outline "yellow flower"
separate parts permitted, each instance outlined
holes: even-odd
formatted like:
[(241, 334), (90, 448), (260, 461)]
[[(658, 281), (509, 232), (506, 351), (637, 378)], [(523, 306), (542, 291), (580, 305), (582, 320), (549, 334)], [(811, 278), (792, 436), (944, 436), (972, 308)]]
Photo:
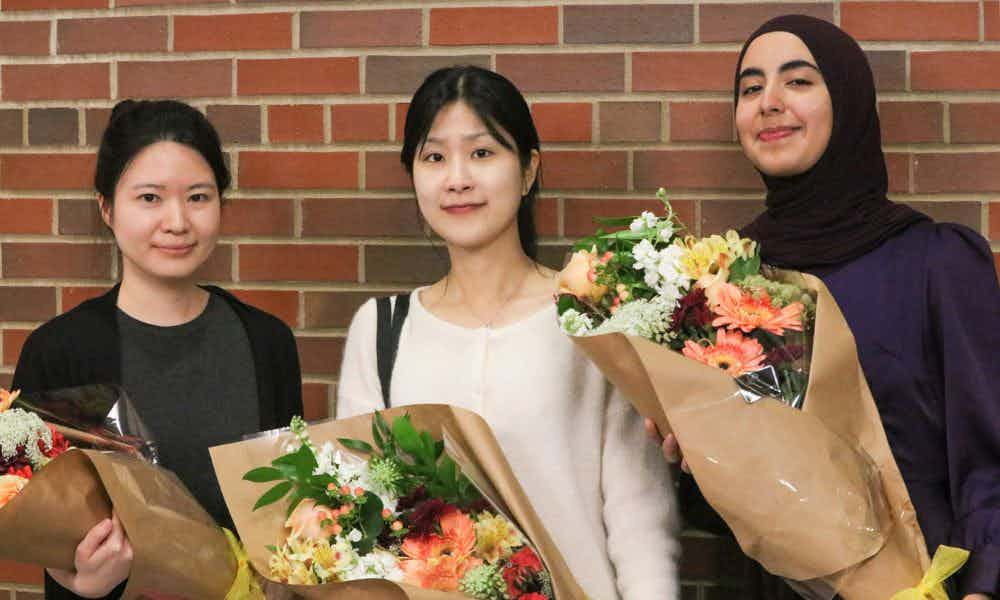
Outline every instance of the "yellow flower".
[(714, 235), (700, 239), (690, 235), (682, 239), (678, 239), (675, 243), (684, 250), (679, 262), (682, 272), (693, 280), (697, 280), (707, 274), (716, 274), (720, 268), (728, 268), (733, 259), (732, 252), (726, 239), (718, 235)]
[(475, 525), (476, 539), (476, 555), (490, 563), (495, 563), (508, 557), (512, 554), (514, 548), (524, 545), (525, 541), (521, 535), (508, 520), (501, 515), (494, 515), (489, 512), (482, 512)]
[(731, 254), (734, 259), (748, 259), (754, 255), (756, 251), (756, 242), (748, 238), (741, 238), (736, 230), (728, 230), (725, 235), (725, 238)]

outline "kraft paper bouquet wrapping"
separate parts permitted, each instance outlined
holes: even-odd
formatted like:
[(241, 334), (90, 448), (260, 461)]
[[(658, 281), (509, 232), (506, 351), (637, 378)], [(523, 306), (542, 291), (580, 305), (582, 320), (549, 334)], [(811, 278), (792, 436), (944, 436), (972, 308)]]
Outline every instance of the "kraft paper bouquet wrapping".
[[(155, 444), (131, 434), (143, 431), (140, 421), (119, 387), (98, 385), (40, 393), (14, 399), (0, 414), (0, 435), (5, 443), (3, 448), (4, 466), (25, 480), (16, 493), (6, 496), (0, 508), (0, 529), (3, 533), (0, 558), (72, 571), (76, 547), (90, 529), (116, 511), (132, 545), (134, 558), (123, 597), (127, 600), (147, 593), (194, 599), (257, 598), (246, 566), (241, 571), (238, 545), (223, 529), (219, 528), (173, 473), (155, 465)], [(29, 445), (43, 450), (41, 460), (27, 452)]]
[(291, 428), (266, 432), (245, 441), (211, 448), (211, 455), (225, 499), (255, 570), (270, 581), (267, 590), (280, 589), (310, 598), (445, 600), (502, 598), (511, 600), (580, 599), (585, 597), (518, 483), (487, 423), (473, 412), (446, 405), (413, 405), (350, 418), (306, 424), (296, 417)]
[[(829, 598), (838, 593), (847, 600), (882, 600), (918, 585), (930, 566), (923, 535), (858, 360), (854, 339), (833, 297), (817, 277), (762, 267), (756, 245), (733, 232), (701, 239), (684, 236), (661, 189), (667, 217), (643, 216), (605, 221), (628, 230), (585, 238), (562, 274), (558, 298), (561, 327), (643, 415), (653, 420), (664, 434), (672, 431), (706, 500), (728, 524), (745, 553), (788, 581), (806, 598)], [(959, 558), (964, 551), (942, 547), (945, 560)], [(925, 586), (942, 594), (940, 579)]]

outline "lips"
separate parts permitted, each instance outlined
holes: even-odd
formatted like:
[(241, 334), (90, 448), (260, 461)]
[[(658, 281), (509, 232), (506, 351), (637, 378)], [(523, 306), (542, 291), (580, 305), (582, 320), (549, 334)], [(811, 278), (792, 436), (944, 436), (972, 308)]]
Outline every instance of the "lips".
[(156, 249), (166, 254), (174, 256), (180, 256), (185, 255), (194, 250), (195, 244), (188, 244), (184, 245), (160, 245), (154, 246)]
[(449, 214), (455, 215), (466, 214), (484, 206), (485, 206), (485, 203), (466, 203), (462, 204), (458, 204), (443, 206), (442, 209)]
[(765, 142), (772, 142), (786, 138), (797, 132), (801, 128), (797, 127), (773, 127), (764, 129), (757, 136), (760, 141)]

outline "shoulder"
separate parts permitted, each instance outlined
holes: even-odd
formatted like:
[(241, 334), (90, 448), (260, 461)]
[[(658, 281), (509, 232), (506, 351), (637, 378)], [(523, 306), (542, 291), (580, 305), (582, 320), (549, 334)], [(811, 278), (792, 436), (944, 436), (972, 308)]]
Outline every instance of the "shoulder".
[(36, 348), (44, 348), (72, 343), (76, 345), (83, 344), (83, 348), (91, 347), (113, 337), (109, 332), (114, 332), (115, 306), (111, 291), (104, 295), (87, 300), (67, 312), (57, 316), (35, 329), (29, 337), (27, 342)]
[(924, 225), (918, 233), (923, 236), (925, 247), (925, 262), (928, 274), (932, 281), (946, 281), (953, 285), (982, 284), (991, 281), (996, 282), (995, 266), (989, 244), (982, 236), (970, 228), (958, 224), (942, 223)]

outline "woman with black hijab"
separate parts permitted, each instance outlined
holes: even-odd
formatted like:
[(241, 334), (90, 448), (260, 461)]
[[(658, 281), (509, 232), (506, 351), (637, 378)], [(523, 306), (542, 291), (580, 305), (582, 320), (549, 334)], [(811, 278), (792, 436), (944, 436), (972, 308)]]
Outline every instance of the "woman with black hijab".
[[(1000, 291), (989, 246), (977, 233), (958, 225), (934, 223), (925, 215), (887, 199), (888, 176), (882, 151), (873, 75), (863, 51), (851, 37), (827, 21), (792, 14), (768, 21), (749, 37), (740, 54), (735, 81), (736, 125), (740, 144), (767, 186), (766, 210), (742, 231), (759, 242), (765, 263), (819, 275), (838, 302), (856, 339), (860, 361), (876, 402), (892, 450), (905, 481), (931, 554), (941, 543), (968, 549), (972, 553), (964, 569), (954, 577), (958, 599), (978, 600), (996, 597), (1000, 567), (1000, 362)], [(721, 522), (703, 502), (690, 476), (683, 476), (681, 502), (693, 525), (717, 529)], [(750, 597), (793, 598), (792, 592), (761, 570), (746, 581)], [(663, 450), (668, 457), (679, 458), (675, 440), (669, 435)]]

